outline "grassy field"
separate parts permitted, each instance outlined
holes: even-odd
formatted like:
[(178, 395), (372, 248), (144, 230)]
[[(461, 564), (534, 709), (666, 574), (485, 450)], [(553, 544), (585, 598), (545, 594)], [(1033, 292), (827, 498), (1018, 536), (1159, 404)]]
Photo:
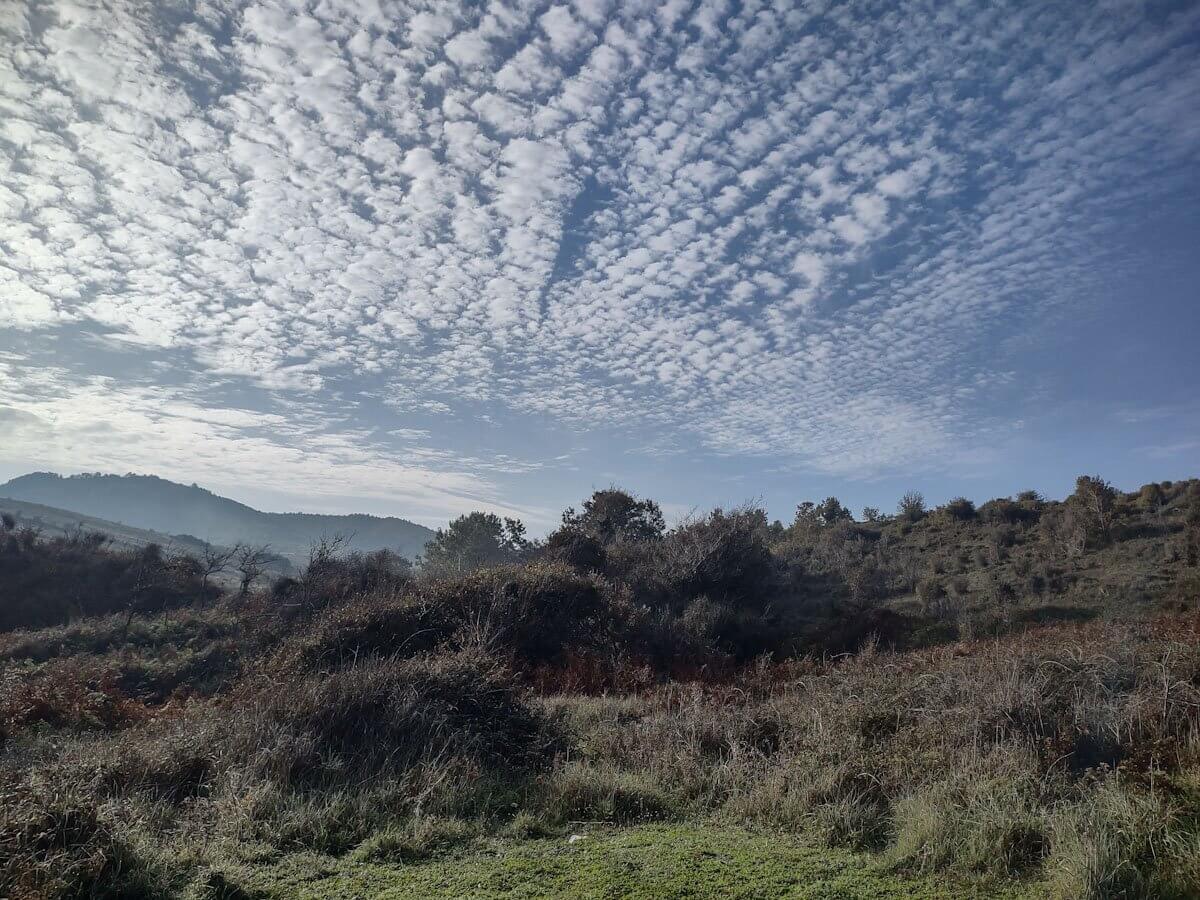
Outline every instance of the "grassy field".
[(361, 853), (340, 859), (312, 854), (291, 855), (272, 865), (215, 875), (211, 883), (236, 885), (251, 896), (310, 898), (533, 898), (537, 897), (610, 898), (803, 898), (809, 900), (856, 898), (1015, 898), (1037, 894), (994, 882), (908, 877), (888, 872), (869, 857), (845, 851), (809, 845), (793, 836), (718, 825), (655, 826), (620, 829), (580, 830), (578, 839), (552, 838), (483, 842), (427, 859), (406, 862), (395, 854), (377, 852), (378, 859), (364, 860)]

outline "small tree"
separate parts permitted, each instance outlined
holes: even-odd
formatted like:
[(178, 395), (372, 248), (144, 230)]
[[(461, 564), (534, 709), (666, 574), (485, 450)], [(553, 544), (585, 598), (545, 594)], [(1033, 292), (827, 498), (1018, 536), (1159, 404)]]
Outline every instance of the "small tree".
[(817, 508), (818, 515), (823, 525), (832, 525), (844, 521), (851, 521), (853, 517), (849, 510), (834, 496), (829, 496)]
[(661, 539), (665, 530), (665, 521), (659, 505), (651, 499), (640, 499), (617, 487), (594, 492), (583, 504), (580, 513), (570, 507), (563, 513), (562, 522), (565, 528), (576, 528), (596, 538), (606, 546), (618, 541), (631, 542), (653, 541)]
[(846, 583), (853, 601), (861, 606), (867, 606), (877, 602), (887, 595), (888, 573), (875, 554), (865, 556), (857, 565), (850, 568), (846, 575)]
[(1138, 502), (1141, 507), (1154, 516), (1161, 530), (1163, 523), (1163, 517), (1169, 502), (1167, 495), (1160, 484), (1152, 482), (1143, 486), (1138, 497)]
[(1157, 513), (1166, 503), (1166, 496), (1164, 491), (1160, 484), (1155, 482), (1151, 482), (1143, 486), (1139, 492), (1138, 497), (1138, 504), (1144, 509), (1148, 511)]
[(439, 529), (433, 540), (427, 543), (419, 564), (423, 573), (437, 577), (454, 577), (466, 574), (481, 567), (515, 561), (528, 544), (523, 523), (515, 519), (502, 519), (493, 513), (473, 512), (453, 520), (446, 529)]
[(883, 517), (879, 509), (877, 508), (868, 506), (863, 508), (862, 513), (862, 518), (864, 522), (875, 524), (881, 521)]
[(830, 496), (819, 504), (808, 501), (804, 501), (797, 506), (794, 525), (809, 527), (823, 527), (833, 525), (840, 522), (853, 520), (852, 514), (835, 496)]
[(820, 527), (821, 522), (820, 515), (816, 504), (811, 501), (804, 501), (797, 505), (793, 527), (812, 528)]
[(902, 589), (909, 592), (915, 592), (924, 570), (924, 564), (920, 553), (914, 548), (910, 546), (899, 546), (891, 556), (890, 561), (894, 575)]
[(918, 491), (909, 491), (904, 494), (897, 505), (897, 512), (900, 517), (911, 522), (915, 522), (923, 518), (926, 514), (926, 507), (924, 495)]
[(1188, 526), (1195, 528), (1200, 528), (1200, 493), (1190, 497), (1185, 515), (1185, 521)]
[(197, 562), (197, 570), (202, 582), (202, 586), (207, 589), (211, 577), (225, 572), (229, 567), (235, 556), (236, 548), (228, 547), (217, 547), (206, 543)]
[(529, 549), (530, 543), (527, 537), (526, 527), (521, 520), (509, 517), (504, 517), (504, 539), (508, 546), (515, 552), (523, 552)]
[(1118, 493), (1111, 484), (1098, 476), (1084, 476), (1079, 477), (1076, 482), (1076, 489), (1070, 500), (1085, 513), (1090, 522), (1090, 531), (1101, 540), (1107, 540), (1111, 535), (1115, 509)]
[(133, 565), (130, 570), (133, 582), (127, 590), (126, 615), (122, 633), (122, 640), (126, 639), (134, 617), (139, 612), (152, 606), (154, 595), (162, 591), (172, 577), (172, 569), (170, 561), (165, 557), (161, 546), (156, 543), (148, 543), (138, 551)]
[(232, 557), (235, 561), (235, 567), (239, 575), (239, 590), (238, 599), (244, 599), (254, 585), (263, 575), (270, 557), (269, 547), (265, 545), (256, 546), (238, 543), (234, 549)]

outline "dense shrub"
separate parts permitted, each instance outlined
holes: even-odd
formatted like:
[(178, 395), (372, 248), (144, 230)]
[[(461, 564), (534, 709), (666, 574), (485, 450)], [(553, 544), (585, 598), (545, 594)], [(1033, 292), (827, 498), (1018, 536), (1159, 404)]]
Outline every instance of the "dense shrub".
[[(404, 660), (374, 660), (298, 681), (285, 680), (255, 688), (247, 712), (268, 727), (274, 723), (289, 738), (276, 746), (304, 747), (303, 768), (290, 759), (286, 772), (292, 782), (331, 777), (340, 780), (388, 770), (405, 770), (423, 759), (446, 754), (514, 766), (536, 749), (534, 741), (539, 729), (538, 719), (522, 699), (509, 672), (493, 658), (475, 651)], [(244, 751), (253, 752), (254, 744), (248, 743)]]
[[(326, 606), (363, 593), (395, 592), (407, 587), (412, 579), (412, 564), (406, 559), (388, 550), (383, 549), (364, 554), (356, 552), (338, 556), (338, 545), (323, 541), (312, 547), (309, 561), (297, 582), (302, 601), (311, 607)], [(281, 596), (285, 601), (292, 598), (285, 593)]]
[(1039, 509), (1037, 503), (1014, 501), (1008, 498), (996, 498), (981, 505), (978, 510), (978, 515), (984, 522), (995, 525), (1018, 525), (1036, 522), (1039, 517)]
[(976, 509), (974, 503), (966, 497), (956, 497), (947, 503), (943, 508), (947, 516), (958, 521), (968, 521), (973, 520), (976, 516)]
[(607, 558), (604, 542), (598, 537), (582, 528), (574, 526), (564, 526), (551, 533), (539, 549), (539, 556), (547, 561), (563, 563), (583, 572), (599, 572), (604, 570)]
[(317, 618), (310, 627), (293, 636), (284, 646), (277, 660), (285, 667), (298, 666), (303, 669), (335, 668), (373, 657), (386, 656), (410, 656), (430, 650), (447, 641), (457, 625), (449, 612), (424, 602), (399, 598), (386, 594), (369, 594), (329, 610)]
[(762, 510), (742, 509), (726, 513), (718, 508), (705, 517), (685, 522), (671, 532), (663, 543), (663, 576), (676, 596), (690, 598), (702, 595), (725, 602), (762, 608), (771, 598), (778, 585), (779, 569), (765, 541), (766, 517)]
[(169, 557), (153, 543), (133, 552), (106, 547), (103, 537), (88, 533), (44, 540), (34, 532), (0, 529), (0, 631), (53, 625), (80, 618), (121, 611), (126, 613), (151, 612), (210, 601), (220, 592), (203, 581), (189, 557)]
[(583, 646), (605, 641), (614, 629), (614, 611), (606, 599), (604, 584), (594, 577), (582, 575), (561, 564), (539, 563), (521, 567), (503, 567), (479, 572), (465, 578), (437, 583), (429, 587), (422, 596), (425, 602), (450, 614), (459, 625), (463, 638), (484, 645), (510, 650), (522, 661), (534, 663), (551, 659), (568, 646)]
[(390, 593), (365, 595), (322, 616), (313, 626), (289, 641), (280, 657), (282, 664), (309, 668), (334, 667), (375, 656), (407, 656), (441, 647), (484, 647), (513, 656), (519, 665), (534, 665), (554, 659), (566, 648), (603, 644), (613, 638), (618, 613), (608, 601), (603, 584), (594, 577), (582, 575), (561, 564), (542, 563), (486, 569), (458, 578), (428, 583), (403, 596)]

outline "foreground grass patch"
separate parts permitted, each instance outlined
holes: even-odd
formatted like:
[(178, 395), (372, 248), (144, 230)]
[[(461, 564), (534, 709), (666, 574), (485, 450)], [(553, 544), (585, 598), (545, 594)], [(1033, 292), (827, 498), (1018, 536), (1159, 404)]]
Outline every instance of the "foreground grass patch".
[(411, 898), (450, 897), (501, 898), (568, 897), (587, 898), (730, 897), (753, 898), (889, 898), (972, 898), (1017, 897), (1020, 893), (989, 883), (898, 876), (881, 871), (866, 856), (807, 845), (792, 837), (728, 827), (646, 826), (627, 829), (590, 831), (572, 843), (564, 838), (485, 843), (434, 859), (411, 864), (383, 859), (367, 863), (305, 855), (286, 858), (272, 867), (250, 872), (244, 887), (251, 896), (314, 898)]

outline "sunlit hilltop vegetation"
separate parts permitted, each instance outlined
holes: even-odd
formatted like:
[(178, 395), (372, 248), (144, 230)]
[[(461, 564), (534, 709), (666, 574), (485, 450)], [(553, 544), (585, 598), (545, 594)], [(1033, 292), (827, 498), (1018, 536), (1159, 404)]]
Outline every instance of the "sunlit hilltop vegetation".
[(932, 510), (913, 492), (891, 513), (852, 514), (835, 498), (801, 505), (788, 525), (753, 507), (713, 511), (667, 528), (657, 503), (614, 488), (595, 492), (544, 539), (530, 541), (521, 522), (475, 512), (439, 531), (416, 561), (386, 550), (349, 553), (336, 536), (316, 543), (295, 577), (267, 578), (260, 547), (245, 544), (186, 556), (158, 546), (116, 547), (92, 531), (45, 537), (9, 513), (0, 525), (0, 897), (325, 896), (384, 886), (429, 892), (428, 868), (455, 857), (471, 872), (478, 847), (518, 848), (612, 826), (691, 847), (728, 834), (730, 859), (757, 859), (753, 835), (817, 846), (906, 896), (939, 896), (1194, 897), (1200, 892), (1200, 481), (1151, 483), (1128, 495), (1089, 475), (1061, 502), (1029, 492), (976, 505), (962, 497)]

